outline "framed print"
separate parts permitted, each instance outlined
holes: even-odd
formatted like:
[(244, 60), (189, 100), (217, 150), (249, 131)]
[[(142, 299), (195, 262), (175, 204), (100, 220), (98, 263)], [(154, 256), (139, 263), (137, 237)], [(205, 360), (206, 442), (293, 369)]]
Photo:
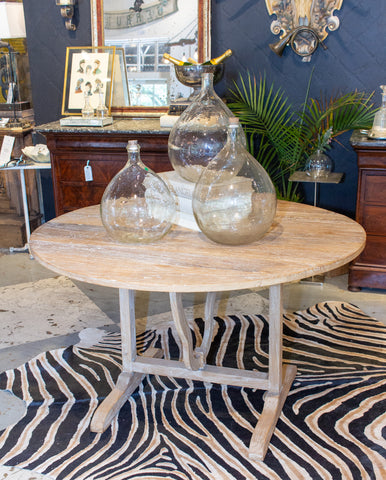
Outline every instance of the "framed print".
[(115, 107), (130, 107), (130, 100), (128, 83), (126, 66), (125, 53), (123, 48), (116, 47), (115, 50), (113, 87), (112, 106)]
[(85, 103), (85, 96), (89, 97), (90, 105), (94, 108), (98, 107), (101, 96), (108, 110), (110, 116), (113, 86), (115, 47), (67, 47), (62, 108), (62, 115), (81, 115), (81, 111)]

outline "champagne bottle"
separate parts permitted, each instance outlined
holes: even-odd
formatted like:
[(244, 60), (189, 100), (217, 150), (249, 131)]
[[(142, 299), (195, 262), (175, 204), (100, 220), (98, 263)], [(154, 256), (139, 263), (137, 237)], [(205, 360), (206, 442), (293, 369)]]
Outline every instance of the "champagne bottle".
[(221, 55), (217, 57), (211, 59), (203, 63), (203, 65), (217, 65), (224, 61), (227, 58), (233, 54), (231, 53), (233, 53), (231, 49), (229, 49)]
[(163, 57), (175, 65), (179, 66), (190, 65), (191, 65), (191, 63), (182, 61), (183, 60), (179, 60), (171, 56), (167, 53), (165, 53), (164, 52)]
[(188, 57), (188, 60), (191, 64), (196, 65), (199, 63), (191, 57)]

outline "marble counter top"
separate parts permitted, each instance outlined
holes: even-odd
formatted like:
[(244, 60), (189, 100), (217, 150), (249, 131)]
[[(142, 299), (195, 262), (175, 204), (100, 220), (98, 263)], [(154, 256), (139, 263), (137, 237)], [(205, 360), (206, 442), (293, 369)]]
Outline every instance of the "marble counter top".
[(168, 128), (161, 127), (159, 118), (147, 118), (139, 119), (125, 118), (123, 119), (114, 119), (113, 123), (104, 127), (76, 126), (61, 126), (59, 121), (58, 121), (36, 126), (35, 130), (42, 134), (47, 133), (67, 132), (70, 133), (114, 133), (133, 134), (140, 133), (144, 134), (163, 135), (171, 130)]
[(361, 132), (363, 131), (360, 130), (355, 130), (351, 136), (350, 138), (350, 142), (353, 147), (358, 147), (377, 148), (381, 148), (385, 149), (386, 147), (386, 140), (381, 140), (368, 138), (367, 134)]

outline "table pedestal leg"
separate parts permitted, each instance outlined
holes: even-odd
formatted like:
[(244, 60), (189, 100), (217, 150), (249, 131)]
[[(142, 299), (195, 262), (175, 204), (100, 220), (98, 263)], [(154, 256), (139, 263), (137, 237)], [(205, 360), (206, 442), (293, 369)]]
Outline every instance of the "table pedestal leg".
[(282, 285), (270, 286), (269, 307), (269, 351), (268, 390), (264, 396), (264, 407), (252, 436), (249, 449), (249, 458), (253, 460), (262, 461), (268, 449), (271, 438), (282, 410), (283, 405), (288, 395), (291, 386), (296, 374), (296, 366), (286, 366), (284, 370), (284, 379), (283, 377), (282, 354)]
[[(129, 397), (139, 385), (142, 381), (144, 374), (132, 371), (132, 365), (137, 355), (136, 350), (135, 306), (134, 294), (133, 290), (120, 289), (119, 292), (122, 347), (122, 371), (114, 388), (97, 409), (92, 419), (90, 427), (91, 431), (97, 433), (102, 433), (108, 428), (112, 421)], [(150, 348), (143, 355), (149, 357), (162, 357), (162, 352), (160, 349)]]

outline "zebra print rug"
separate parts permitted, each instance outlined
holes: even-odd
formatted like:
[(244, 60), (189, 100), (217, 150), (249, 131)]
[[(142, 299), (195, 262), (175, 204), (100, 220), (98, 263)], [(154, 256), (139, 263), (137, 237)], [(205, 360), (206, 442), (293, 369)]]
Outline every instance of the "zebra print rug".
[[(284, 361), (298, 365), (298, 374), (291, 389), (264, 461), (259, 463), (247, 460), (247, 447), (263, 405), (263, 392), (158, 376), (147, 376), (122, 409), (110, 428), (102, 434), (90, 433), (90, 419), (99, 402), (105, 397), (120, 371), (120, 336), (107, 333), (98, 344), (89, 348), (75, 346), (42, 354), (20, 367), (0, 375), (0, 389), (7, 389), (26, 401), (28, 407), (24, 418), (0, 433), (0, 464), (31, 470), (55, 479), (76, 480), (142, 480), (169, 479), (173, 480), (298, 479), (385, 479), (386, 445), (386, 370), (385, 361), (386, 327), (350, 304), (337, 302), (319, 303), (306, 311), (285, 315), (284, 332)], [(216, 330), (208, 363), (251, 369), (266, 369), (268, 361), (268, 321), (261, 315), (216, 316)], [(175, 358), (179, 356), (179, 343), (174, 330), (167, 328), (162, 331), (149, 330), (137, 338), (140, 352), (152, 346), (163, 348), (166, 357)], [(196, 337), (202, 333), (202, 319), (196, 319), (193, 329)]]

